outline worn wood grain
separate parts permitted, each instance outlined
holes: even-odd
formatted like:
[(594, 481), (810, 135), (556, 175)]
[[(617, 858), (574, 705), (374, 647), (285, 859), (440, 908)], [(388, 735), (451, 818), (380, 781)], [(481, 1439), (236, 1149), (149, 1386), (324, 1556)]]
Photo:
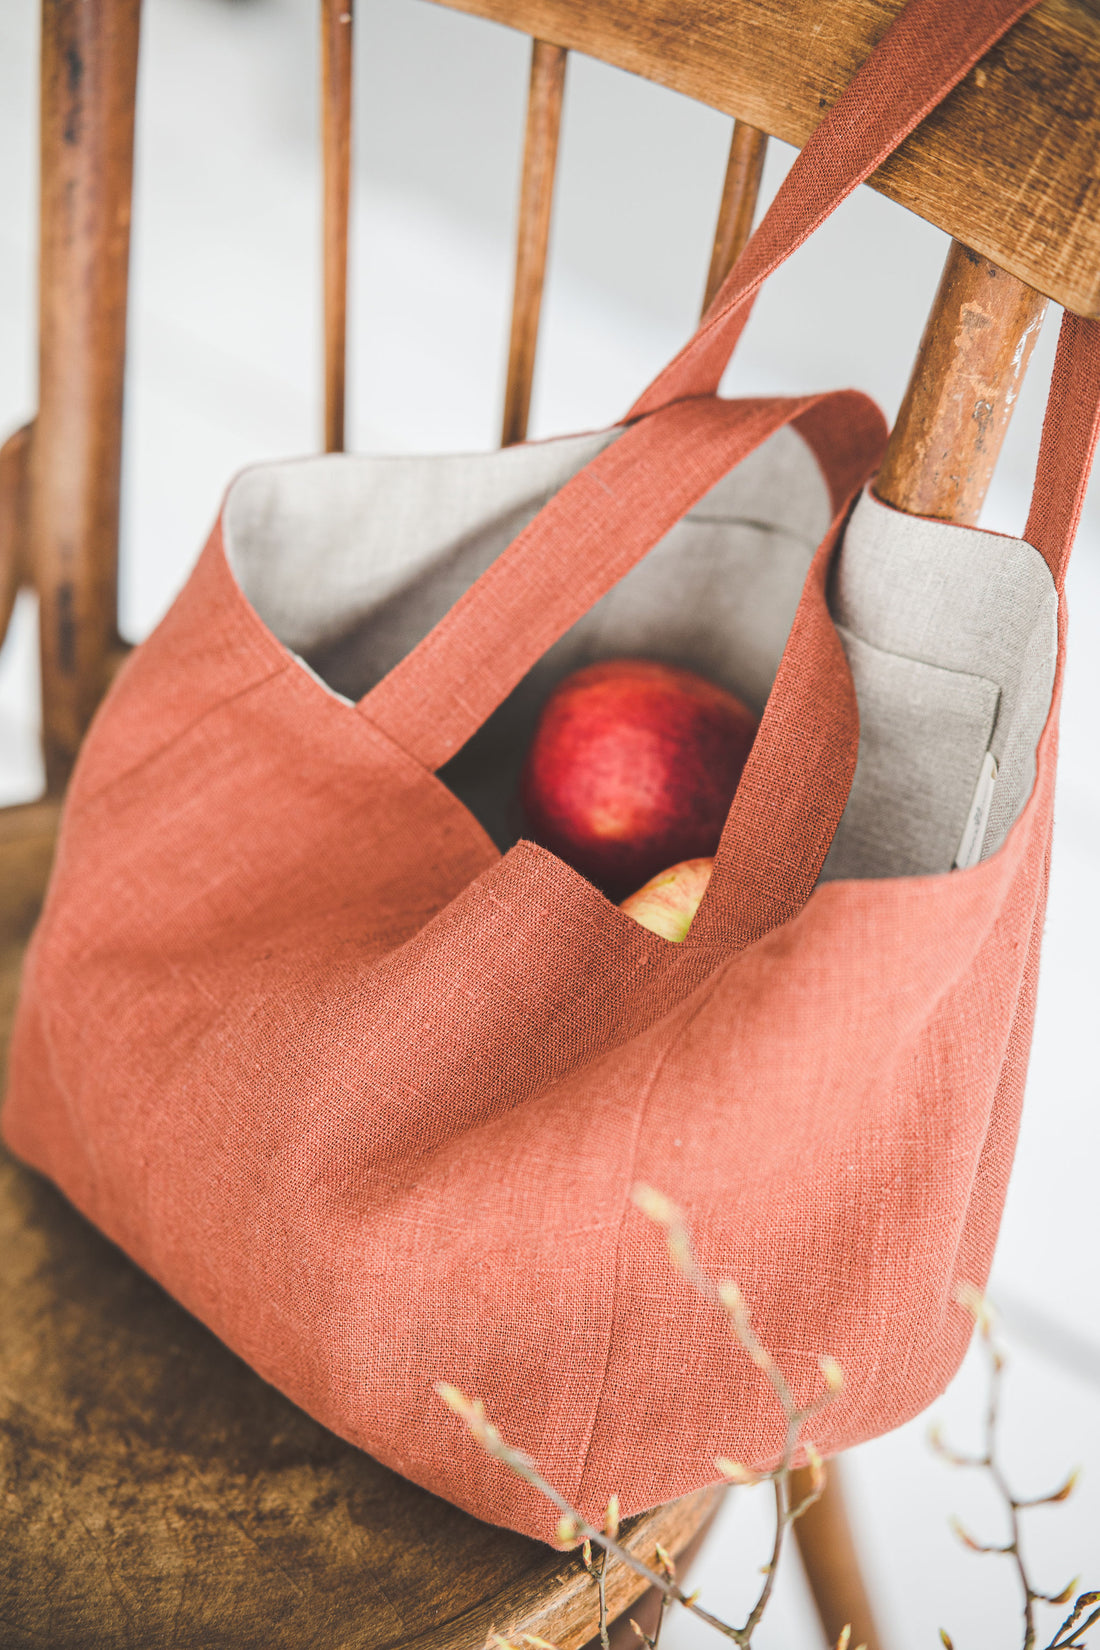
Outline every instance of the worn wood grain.
[(964, 524), (976, 524), (1048, 303), (1043, 296), (956, 241), (950, 249), (909, 382), (874, 488), (878, 496), (900, 510)]
[[(1100, 315), (1100, 13), (1092, 0), (1046, 0), (1019, 22), (872, 178), (870, 185), (936, 224), (1026, 282), (1082, 314)], [(603, 0), (439, 0), (451, 6), (617, 65), (708, 104), (800, 148), (899, 11), (904, 0), (761, 0), (676, 0)]]
[(741, 121), (735, 121), (731, 141), (701, 313), (705, 313), (750, 236), (758, 197), (767, 145), (767, 135)]
[(513, 302), (502, 427), (503, 447), (525, 440), (537, 350), (538, 331), (550, 229), (567, 53), (558, 47), (535, 38), (532, 49), (518, 224)]
[(326, 452), (344, 451), (345, 437), (348, 246), (353, 94), (353, 0), (321, 0), (323, 216), (324, 437)]
[(5, 638), (18, 590), (31, 582), (30, 549), (28, 523), (29, 492), (28, 487), (29, 451), (33, 425), (27, 425), (13, 433), (0, 448), (0, 645)]
[(140, 0), (45, 0), (42, 17), (39, 332), (39, 405), (30, 457), (30, 524), (35, 580), (40, 596), (44, 744), (48, 782), (56, 790), (64, 783), (88, 723), (106, 685), (117, 649), (117, 558), (133, 138)]

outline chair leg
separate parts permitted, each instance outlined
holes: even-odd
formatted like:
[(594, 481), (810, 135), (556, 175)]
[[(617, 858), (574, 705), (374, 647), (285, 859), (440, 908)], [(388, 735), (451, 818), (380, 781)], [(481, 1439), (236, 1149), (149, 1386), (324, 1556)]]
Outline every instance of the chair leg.
[[(829, 1462), (824, 1490), (819, 1500), (812, 1504), (794, 1526), (806, 1577), (829, 1645), (833, 1647), (846, 1624), (851, 1626), (851, 1646), (867, 1645), (868, 1650), (881, 1650), (881, 1643), (863, 1580), (847, 1512), (840, 1463), (835, 1458)], [(811, 1478), (807, 1468), (793, 1474), (792, 1505), (811, 1491)]]

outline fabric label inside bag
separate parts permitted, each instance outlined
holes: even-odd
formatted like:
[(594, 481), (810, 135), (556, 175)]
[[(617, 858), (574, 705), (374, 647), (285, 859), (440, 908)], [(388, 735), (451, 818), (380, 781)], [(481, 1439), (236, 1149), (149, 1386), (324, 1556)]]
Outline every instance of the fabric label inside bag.
[(992, 753), (987, 751), (979, 776), (966, 825), (954, 863), (954, 869), (969, 869), (979, 862), (989, 817), (998, 770), (998, 765)]

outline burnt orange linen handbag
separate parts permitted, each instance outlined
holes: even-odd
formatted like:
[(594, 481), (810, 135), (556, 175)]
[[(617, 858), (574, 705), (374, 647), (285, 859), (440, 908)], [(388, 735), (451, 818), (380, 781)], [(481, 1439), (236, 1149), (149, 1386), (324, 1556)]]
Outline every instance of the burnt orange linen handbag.
[[(760, 1464), (778, 1455), (781, 1420), (765, 1380), (686, 1287), (667, 1277), (656, 1235), (628, 1198), (634, 1181), (652, 1182), (684, 1205), (708, 1266), (739, 1281), (800, 1400), (819, 1389), (818, 1354), (838, 1357), (848, 1385), (818, 1424), (817, 1447), (831, 1452), (901, 1423), (944, 1387), (968, 1340), (954, 1284), (986, 1279), (1014, 1148), (1031, 1028), (1049, 842), (1064, 619), (1061, 585), (1097, 431), (1100, 361), (1097, 326), (1065, 318), (1025, 540), (898, 515), (864, 492), (885, 438), (880, 414), (855, 392), (790, 400), (718, 400), (716, 384), (761, 282), (1028, 8), (1019, 0), (912, 0), (811, 140), (696, 335), (615, 430), (462, 459), (321, 458), (252, 470), (236, 481), (188, 586), (120, 675), (87, 740), (68, 799), (50, 893), (26, 964), (3, 1128), (9, 1144), (273, 1384), (347, 1439), (479, 1516), (547, 1537), (555, 1514), (470, 1442), (431, 1391), (441, 1378), (482, 1396), (499, 1424), (590, 1517), (617, 1491), (628, 1514), (713, 1481), (717, 1452)], [(728, 819), (707, 898), (681, 946), (644, 931), (562, 861), (513, 835), (510, 786), (541, 699), (563, 670), (619, 651), (693, 663), (764, 709), (760, 732)]]

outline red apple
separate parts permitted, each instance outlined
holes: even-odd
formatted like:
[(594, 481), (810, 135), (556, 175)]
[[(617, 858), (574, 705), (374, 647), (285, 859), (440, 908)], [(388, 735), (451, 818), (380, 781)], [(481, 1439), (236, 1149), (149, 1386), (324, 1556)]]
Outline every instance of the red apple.
[(566, 677), (549, 697), (537, 726), (521, 780), (521, 799), (533, 836), (616, 898), (636, 888), (659, 870), (684, 860), (713, 855), (756, 731), (757, 719), (734, 695), (688, 670), (647, 660), (621, 659), (592, 664)]
[(622, 902), (621, 909), (642, 926), (673, 942), (683, 941), (701, 902), (713, 870), (714, 858), (698, 858), (683, 862), (660, 872), (637, 891)]

